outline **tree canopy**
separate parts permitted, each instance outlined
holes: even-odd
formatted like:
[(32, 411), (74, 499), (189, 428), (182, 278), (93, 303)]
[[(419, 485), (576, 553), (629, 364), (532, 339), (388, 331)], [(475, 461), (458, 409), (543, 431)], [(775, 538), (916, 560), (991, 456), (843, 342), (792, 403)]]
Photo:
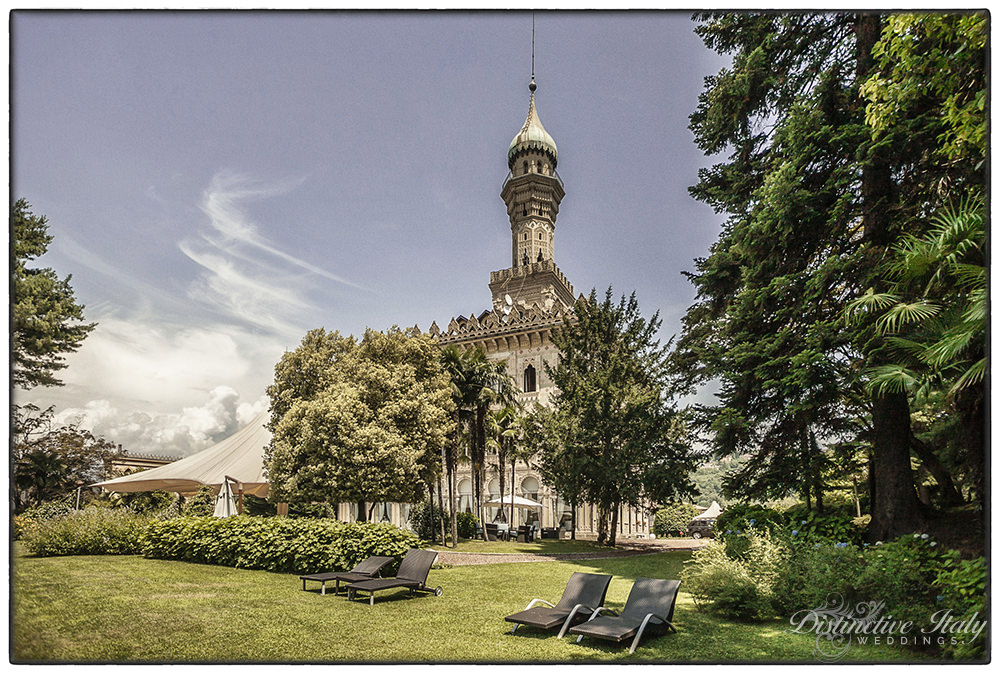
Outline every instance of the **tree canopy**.
[(634, 294), (615, 302), (610, 287), (601, 301), (594, 290), (575, 304), (572, 320), (553, 330), (552, 342), (560, 351), (559, 363), (545, 367), (558, 391), (554, 398), (554, 418), (549, 435), (552, 441), (542, 445), (543, 464), (570, 498), (577, 495), (597, 505), (599, 517), (598, 542), (614, 545), (618, 511), (621, 505), (643, 506), (693, 492), (688, 476), (695, 466), (683, 424), (676, 423), (678, 417), (669, 400), (665, 364), (668, 346), (661, 346), (655, 336), (660, 325), (658, 314), (647, 320), (641, 316)]
[(14, 203), (11, 214), (12, 250), (12, 327), (11, 340), (12, 362), (12, 379), (14, 386), (25, 389), (37, 386), (58, 386), (63, 384), (54, 374), (66, 366), (64, 355), (76, 351), (96, 324), (83, 322), (83, 305), (77, 303), (70, 283), (71, 275), (61, 280), (52, 268), (33, 268), (31, 263), (46, 252), (54, 237), (48, 233), (47, 219), (42, 215), (34, 215), (28, 202), (22, 198)]
[(320, 329), (309, 332), (296, 350), (285, 355), (277, 365), (275, 382), (268, 390), (271, 402), (273, 441), (265, 456), (271, 487), (269, 500), (311, 502), (416, 502), (427, 489), (442, 447), (452, 431), (450, 381), (441, 368), (437, 348), (428, 336), (394, 328), (384, 333), (368, 329), (360, 341)]

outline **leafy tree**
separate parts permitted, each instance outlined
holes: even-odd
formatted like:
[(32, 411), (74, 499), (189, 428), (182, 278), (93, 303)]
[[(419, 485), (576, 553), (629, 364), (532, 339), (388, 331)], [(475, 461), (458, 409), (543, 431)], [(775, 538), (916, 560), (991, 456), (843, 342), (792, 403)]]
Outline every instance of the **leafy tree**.
[(694, 466), (693, 455), (680, 428), (673, 423), (677, 415), (666, 400), (667, 386), (665, 363), (667, 347), (661, 347), (655, 336), (661, 322), (656, 314), (648, 321), (641, 316), (634, 294), (615, 303), (610, 287), (601, 302), (594, 291), (574, 305), (574, 318), (553, 331), (552, 342), (561, 351), (557, 365), (546, 364), (546, 370), (559, 391), (554, 398), (555, 415), (562, 419), (553, 427), (563, 432), (560, 441), (542, 449), (566, 454), (552, 463), (580, 469), (580, 495), (596, 505), (599, 516), (598, 543), (614, 545), (618, 512), (621, 505), (645, 506), (648, 500), (661, 502), (692, 491), (693, 487), (687, 477)]
[(113, 443), (73, 424), (53, 427), (54, 408), (40, 410), (36, 405), (24, 405), (14, 405), (12, 448), (13, 488), (11, 492), (15, 512), (21, 511), (24, 507), (71, 494), (77, 487), (96, 483), (105, 478), (106, 467), (119, 450)]
[(577, 507), (584, 499), (584, 476), (588, 459), (584, 453), (576, 451), (574, 419), (568, 415), (557, 414), (551, 409), (536, 405), (526, 419), (526, 444), (539, 450), (538, 468), (541, 475), (569, 505), (572, 514), (571, 529), (571, 539), (576, 540), (576, 524), (575, 520)]
[[(276, 382), (271, 388), (273, 440), (265, 455), (271, 487), (268, 498), (273, 501), (359, 502), (359, 518), (365, 518), (364, 504), (388, 501), (416, 502), (427, 489), (428, 464), (432, 464), (451, 431), (449, 381), (441, 369), (437, 348), (428, 336), (395, 328), (385, 333), (368, 330), (360, 341), (312, 331), (296, 351), (285, 355), (276, 368)], [(308, 363), (323, 386), (308, 386), (293, 378), (292, 389), (304, 392), (302, 397), (288, 397), (288, 372), (298, 370), (289, 363)], [(326, 369), (315, 364), (328, 362)]]
[(940, 116), (916, 116), (914, 107), (904, 109), (905, 125), (897, 121), (878, 134), (866, 122), (865, 82), (892, 70), (882, 58), (883, 18), (876, 14), (805, 13), (702, 14), (697, 31), (712, 49), (733, 55), (732, 66), (709, 78), (691, 121), (697, 144), (710, 156), (729, 151), (728, 159), (702, 172), (692, 194), (729, 218), (709, 257), (696, 262), (697, 303), (688, 311), (673, 363), (689, 385), (715, 378), (721, 382), (720, 405), (699, 410), (719, 456), (749, 454), (752, 458), (727, 483), (738, 496), (777, 497), (796, 489), (821, 504), (829, 457), (820, 447), (866, 435), (870, 444), (870, 479), (873, 495), (873, 535), (884, 538), (916, 528), (921, 521), (910, 468), (910, 409), (905, 394), (863, 389), (863, 369), (885, 364), (881, 338), (869, 321), (844, 328), (844, 305), (870, 288), (882, 292), (879, 262), (903, 232), (923, 232), (930, 207), (941, 199), (942, 189), (983, 183), (971, 154), (944, 164), (932, 159), (943, 129)]
[(97, 323), (83, 323), (83, 306), (77, 303), (70, 283), (71, 275), (61, 280), (51, 268), (30, 268), (32, 261), (44, 254), (53, 238), (48, 232), (46, 216), (36, 216), (30, 211), (31, 205), (23, 198), (14, 203), (11, 213), (11, 223), (13, 258), (12, 263), (12, 326), (11, 341), (12, 363), (12, 382), (16, 387), (27, 389), (37, 386), (57, 386), (63, 384), (53, 373), (66, 367), (64, 354), (76, 351)]

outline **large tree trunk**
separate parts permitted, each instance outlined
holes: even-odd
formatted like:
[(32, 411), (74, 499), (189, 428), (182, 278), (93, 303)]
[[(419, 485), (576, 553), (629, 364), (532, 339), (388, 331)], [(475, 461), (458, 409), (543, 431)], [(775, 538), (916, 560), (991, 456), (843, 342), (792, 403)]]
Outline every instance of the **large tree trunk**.
[(575, 502), (571, 502), (571, 540), (576, 540), (576, 518), (577, 506)]
[(874, 443), (873, 461), (870, 467), (877, 487), (871, 506), (872, 519), (867, 534), (870, 540), (887, 540), (923, 529), (923, 520), (910, 466), (910, 411), (905, 393), (890, 393), (874, 399), (872, 408)]
[(620, 502), (616, 502), (612, 504), (611, 517), (611, 521), (609, 529), (608, 545), (613, 547), (616, 543), (616, 537), (621, 506)]
[[(910, 467), (910, 413), (906, 393), (893, 393), (874, 397), (872, 411), (873, 426), (871, 474), (874, 490), (871, 507), (872, 521), (867, 535), (874, 540), (884, 540), (917, 530), (922, 527), (922, 517)], [(880, 262), (882, 256), (896, 240), (890, 216), (894, 192), (887, 147), (875, 147), (868, 150), (861, 174), (862, 221), (863, 237), (870, 256), (867, 262), (873, 270)], [(878, 14), (863, 14), (858, 16), (856, 48), (858, 83), (866, 80), (873, 64), (872, 48), (881, 36), (882, 20)], [(876, 347), (869, 346), (867, 366), (879, 365)], [(877, 283), (879, 278), (863, 268), (860, 272), (869, 275), (872, 282)], [(860, 96), (857, 105), (864, 106)]]
[(954, 506), (963, 504), (963, 500), (948, 471), (935, 454), (932, 448), (911, 433), (910, 442), (912, 448), (926, 470), (933, 476), (939, 487), (939, 504), (945, 506)]
[(607, 543), (608, 535), (607, 527), (608, 523), (608, 514), (607, 507), (603, 504), (598, 504), (598, 521), (597, 544), (600, 545), (604, 545)]
[(366, 504), (364, 500), (360, 500), (356, 502), (357, 510), (357, 514), (356, 521), (361, 522), (367, 522), (367, 517)]

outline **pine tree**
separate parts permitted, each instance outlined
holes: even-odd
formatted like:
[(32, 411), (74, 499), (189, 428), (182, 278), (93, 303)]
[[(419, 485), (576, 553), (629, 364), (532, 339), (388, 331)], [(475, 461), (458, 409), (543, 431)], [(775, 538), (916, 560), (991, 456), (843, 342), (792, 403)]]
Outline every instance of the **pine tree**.
[(60, 279), (52, 268), (32, 268), (28, 265), (46, 252), (53, 238), (48, 232), (46, 216), (36, 216), (30, 211), (31, 205), (23, 198), (16, 201), (11, 212), (11, 223), (13, 258), (12, 263), (12, 329), (11, 340), (12, 362), (12, 381), (14, 386), (27, 389), (37, 386), (58, 386), (63, 383), (53, 374), (66, 367), (64, 354), (76, 351), (90, 332), (96, 327), (96, 323), (83, 323), (83, 305), (77, 303), (70, 283), (71, 277)]

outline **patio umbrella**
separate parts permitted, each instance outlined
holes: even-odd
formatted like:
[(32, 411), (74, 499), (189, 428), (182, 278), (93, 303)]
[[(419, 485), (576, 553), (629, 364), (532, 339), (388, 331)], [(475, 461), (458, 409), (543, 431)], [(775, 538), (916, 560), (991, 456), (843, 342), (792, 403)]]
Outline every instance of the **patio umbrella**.
[(237, 514), (237, 507), (231, 486), (230, 480), (226, 479), (222, 484), (216, 500), (216, 504), (214, 512), (214, 516), (223, 518), (233, 516)]
[(527, 509), (534, 508), (539, 508), (543, 507), (542, 504), (526, 498), (517, 496), (513, 496), (513, 504), (511, 500), (511, 496), (505, 494), (505, 496), (493, 499), (487, 502), (487, 505), (492, 506), (508, 506), (512, 505), (516, 508), (523, 508)]

